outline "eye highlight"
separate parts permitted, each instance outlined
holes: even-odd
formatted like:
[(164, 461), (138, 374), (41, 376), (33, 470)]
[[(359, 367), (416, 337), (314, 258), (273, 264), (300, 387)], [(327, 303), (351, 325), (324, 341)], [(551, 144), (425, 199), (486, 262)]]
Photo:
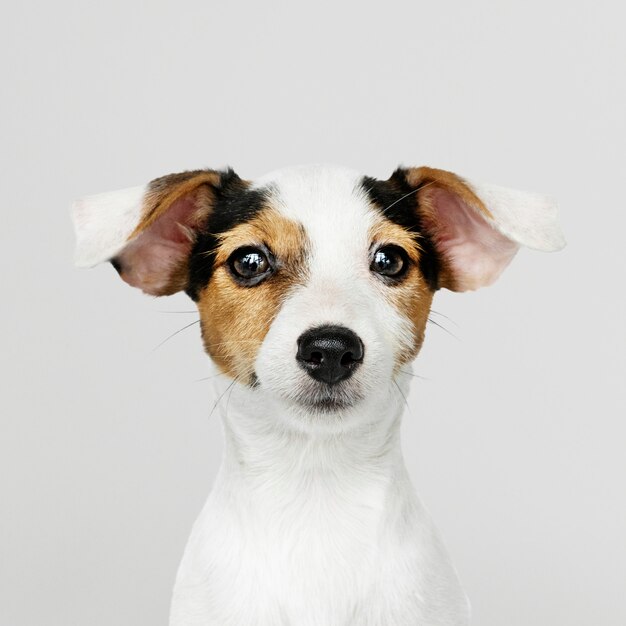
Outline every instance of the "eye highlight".
[(371, 271), (381, 276), (394, 279), (400, 278), (405, 272), (408, 266), (408, 258), (406, 252), (400, 247), (393, 245), (386, 245), (379, 248), (374, 252), (370, 266)]
[(236, 281), (245, 286), (253, 286), (258, 284), (270, 275), (274, 269), (271, 260), (271, 254), (267, 251), (263, 249), (250, 246), (246, 246), (235, 250), (228, 259), (228, 265), (232, 274)]

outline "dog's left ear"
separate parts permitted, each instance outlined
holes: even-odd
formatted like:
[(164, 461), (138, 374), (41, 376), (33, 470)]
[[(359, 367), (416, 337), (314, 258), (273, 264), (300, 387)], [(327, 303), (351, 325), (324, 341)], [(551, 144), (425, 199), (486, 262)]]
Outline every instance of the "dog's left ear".
[(220, 185), (221, 173), (213, 170), (198, 170), (163, 176), (152, 181), (147, 185), (83, 198), (74, 203), (73, 214), (77, 240), (76, 264), (81, 267), (89, 267), (110, 260), (124, 281), (152, 295), (168, 295), (184, 289), (188, 281), (188, 259), (198, 230), (205, 222), (212, 208), (216, 190)]
[(556, 251), (564, 247), (565, 241), (557, 221), (557, 207), (554, 200), (545, 196), (500, 187), (469, 182), (450, 172), (426, 167), (399, 169), (394, 176), (401, 174), (416, 194), (421, 226), (431, 238), (442, 262), (438, 286), (457, 291), (473, 290), (493, 283), (512, 259), (520, 246), (543, 251)]

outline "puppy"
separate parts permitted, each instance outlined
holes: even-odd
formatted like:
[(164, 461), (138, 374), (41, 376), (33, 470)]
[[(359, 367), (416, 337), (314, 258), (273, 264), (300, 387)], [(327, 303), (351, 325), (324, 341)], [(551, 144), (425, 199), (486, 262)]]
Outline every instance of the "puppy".
[(193, 528), (175, 583), (170, 618), (171, 626), (455, 626), (469, 623), (468, 603), (437, 531), (414, 493), (402, 459), (399, 436), (408, 376), (400, 376), (420, 351), (433, 295), (438, 289), (471, 290), (493, 283), (521, 246), (552, 252), (564, 246), (553, 202), (541, 196), (466, 181), (453, 173), (426, 167), (398, 169), (385, 181), (334, 166), (287, 168), (250, 183), (231, 171), (199, 170), (164, 176), (141, 187), (86, 198), (74, 204), (78, 264), (85, 267), (109, 260), (125, 282), (155, 296), (185, 291), (198, 306), (204, 348), (230, 382), (228, 402), (220, 404), (225, 438), (225, 455), (211, 495)]

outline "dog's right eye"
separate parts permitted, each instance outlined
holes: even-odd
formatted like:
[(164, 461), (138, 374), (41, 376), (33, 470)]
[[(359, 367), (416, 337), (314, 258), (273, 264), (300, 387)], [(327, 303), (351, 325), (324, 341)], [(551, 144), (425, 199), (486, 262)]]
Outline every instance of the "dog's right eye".
[(273, 270), (269, 252), (253, 247), (245, 247), (239, 249), (232, 253), (228, 261), (228, 264), (232, 274), (238, 282), (247, 286), (254, 286), (266, 278)]

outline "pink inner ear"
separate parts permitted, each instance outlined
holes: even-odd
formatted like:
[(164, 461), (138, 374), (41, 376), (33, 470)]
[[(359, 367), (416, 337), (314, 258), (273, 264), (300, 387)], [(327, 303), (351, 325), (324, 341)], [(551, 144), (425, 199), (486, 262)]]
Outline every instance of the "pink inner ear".
[(519, 246), (497, 231), (481, 214), (479, 209), (468, 205), (460, 197), (444, 188), (438, 187), (428, 191), (428, 195), (435, 214), (425, 218), (425, 226), (433, 233), (437, 249), (447, 261), (454, 280), (452, 288), (456, 291), (473, 290), (493, 283), (513, 258)]
[(172, 203), (168, 210), (128, 244), (115, 259), (115, 264), (122, 278), (130, 285), (141, 288), (145, 292), (152, 295), (165, 295), (179, 290), (185, 286), (178, 284), (177, 275), (189, 256), (193, 242), (189, 229), (195, 224), (197, 209), (194, 199), (194, 192)]

